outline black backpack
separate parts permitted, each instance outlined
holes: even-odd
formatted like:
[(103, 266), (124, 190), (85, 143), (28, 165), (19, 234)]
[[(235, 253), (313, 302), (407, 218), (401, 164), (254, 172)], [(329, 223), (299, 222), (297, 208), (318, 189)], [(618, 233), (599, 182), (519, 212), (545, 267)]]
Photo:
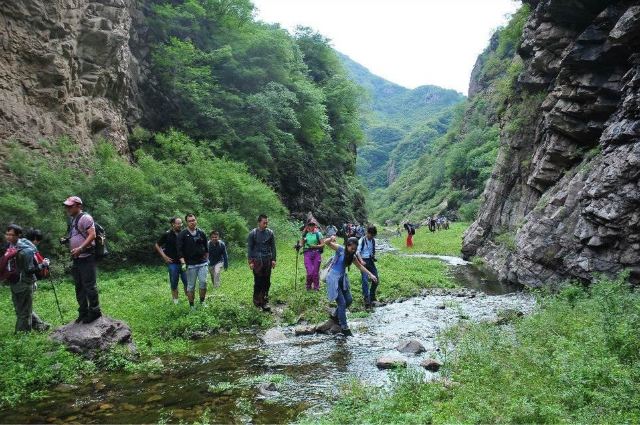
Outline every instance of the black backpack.
[[(104, 228), (98, 222), (94, 220), (94, 225), (96, 233), (94, 252), (96, 259), (101, 259), (109, 255), (109, 253), (106, 242), (106, 232)], [(82, 216), (87, 213), (83, 212), (69, 224), (68, 231), (68, 236), (71, 237), (71, 226), (73, 225), (78, 233), (82, 234), (86, 239), (86, 235), (81, 232), (77, 226), (78, 222)]]

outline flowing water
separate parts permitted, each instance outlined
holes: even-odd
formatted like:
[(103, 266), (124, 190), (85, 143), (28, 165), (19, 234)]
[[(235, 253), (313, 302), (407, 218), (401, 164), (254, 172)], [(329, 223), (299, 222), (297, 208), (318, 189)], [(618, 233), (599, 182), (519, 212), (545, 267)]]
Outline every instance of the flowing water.
[[(387, 385), (390, 372), (376, 369), (376, 358), (385, 355), (405, 358), (409, 367), (418, 368), (420, 361), (428, 357), (438, 358), (436, 337), (439, 332), (462, 321), (495, 320), (500, 309), (512, 309), (527, 312), (534, 308), (534, 299), (512, 287), (501, 285), (472, 266), (457, 259), (451, 270), (459, 284), (479, 291), (432, 291), (422, 296), (376, 308), (369, 317), (349, 320), (355, 336), (351, 338), (327, 335), (294, 336), (292, 327), (236, 334), (221, 334), (195, 342), (192, 352), (188, 357), (162, 358), (166, 367), (161, 374), (150, 373), (134, 375), (107, 373), (92, 381), (74, 386), (61, 386), (51, 391), (46, 399), (0, 412), (0, 423), (82, 422), (87, 423), (143, 423), (195, 421), (207, 410), (209, 421), (227, 423), (281, 423), (293, 421), (303, 412), (313, 415), (327, 410), (338, 394), (340, 383), (353, 377), (374, 385)], [(406, 339), (418, 339), (428, 351), (418, 356), (400, 354), (394, 347)], [(275, 382), (275, 391), (267, 392), (258, 388), (260, 382)], [(427, 379), (438, 375), (424, 372)]]

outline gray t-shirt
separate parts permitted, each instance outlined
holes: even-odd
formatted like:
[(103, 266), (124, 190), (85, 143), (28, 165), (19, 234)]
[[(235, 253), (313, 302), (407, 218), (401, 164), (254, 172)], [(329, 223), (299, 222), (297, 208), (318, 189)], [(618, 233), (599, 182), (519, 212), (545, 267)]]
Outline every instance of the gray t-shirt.
[[(84, 213), (78, 220), (78, 216), (74, 217), (71, 224), (70, 239), (70, 249), (79, 248), (87, 238), (89, 229), (95, 228), (94, 221), (92, 217), (88, 213)], [(79, 255), (79, 258), (85, 258), (93, 254), (91, 250), (86, 250)], [(90, 246), (95, 246), (95, 241), (93, 241)]]

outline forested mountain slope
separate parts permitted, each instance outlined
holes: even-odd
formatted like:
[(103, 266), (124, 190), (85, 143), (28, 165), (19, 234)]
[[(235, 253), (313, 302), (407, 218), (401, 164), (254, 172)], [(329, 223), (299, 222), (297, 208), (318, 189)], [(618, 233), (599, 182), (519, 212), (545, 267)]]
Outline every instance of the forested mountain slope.
[[(395, 180), (386, 188), (378, 190), (372, 194), (370, 209), (372, 216), (380, 222), (399, 222), (403, 220), (420, 221), (433, 214), (446, 214), (452, 219), (473, 220), (480, 203), (480, 195), (495, 163), (499, 144), (500, 124), (502, 119), (507, 119), (506, 106), (514, 95), (515, 80), (522, 67), (522, 61), (515, 54), (529, 10), (526, 5), (513, 16), (509, 24), (495, 33), (486, 49), (479, 57), (472, 73), (468, 100), (441, 114), (439, 130), (434, 132), (431, 141), (420, 153), (417, 160), (401, 171)], [(530, 111), (524, 110), (511, 120), (505, 131), (513, 131), (525, 121)], [(534, 96), (525, 103), (531, 109), (537, 100)], [(433, 121), (425, 120), (424, 125), (428, 128), (434, 128)], [(448, 121), (442, 122), (442, 116), (448, 117)]]
[[(84, 197), (92, 212), (109, 227), (115, 250), (125, 254), (134, 246), (135, 235), (143, 233), (149, 243), (170, 215), (192, 211), (207, 216), (202, 225), (221, 226), (241, 244), (240, 234), (252, 225), (259, 210), (282, 217), (288, 214), (277, 196), (296, 218), (311, 210), (322, 220), (365, 219), (364, 196), (355, 173), (356, 147), (363, 138), (360, 126), (358, 89), (348, 77), (336, 54), (323, 37), (305, 28), (292, 35), (281, 28), (256, 21), (250, 0), (81, 0), (77, 2), (26, 0), (18, 2), (2, 1), (0, 11), (0, 96), (0, 129), (3, 176), (1, 221), (40, 226), (59, 234), (61, 227), (48, 217), (51, 207), (72, 192)], [(120, 212), (133, 220), (125, 224), (115, 218)], [(131, 179), (128, 186), (120, 186), (124, 177)], [(229, 180), (218, 175), (227, 172)]]
[(399, 172), (415, 160), (435, 138), (445, 133), (452, 118), (452, 106), (461, 101), (464, 97), (455, 91), (433, 86), (422, 86), (411, 90), (388, 81), (371, 73), (368, 69), (344, 55), (340, 55), (341, 61), (347, 69), (351, 78), (364, 90), (364, 102), (361, 107), (362, 115), (362, 126), (365, 132), (365, 144), (358, 149), (358, 158), (357, 162), (358, 174), (366, 185), (371, 189), (385, 187), (395, 179)]

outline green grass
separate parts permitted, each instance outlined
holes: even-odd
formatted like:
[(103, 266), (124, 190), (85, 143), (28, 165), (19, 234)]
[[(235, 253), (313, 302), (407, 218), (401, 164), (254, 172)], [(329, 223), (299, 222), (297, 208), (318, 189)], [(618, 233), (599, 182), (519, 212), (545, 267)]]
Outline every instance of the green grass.
[(400, 236), (396, 236), (391, 239), (392, 244), (403, 252), (422, 253), (427, 254), (459, 256), (461, 252), (462, 238), (463, 233), (468, 227), (470, 223), (462, 222), (455, 222), (450, 224), (449, 230), (442, 230), (431, 233), (426, 225), (417, 229), (416, 234), (413, 239), (414, 247), (410, 249), (406, 247), (406, 232), (403, 231)]
[(466, 325), (450, 330), (440, 337), (440, 347), (455, 346), (455, 350), (444, 353), (445, 364), (442, 373), (447, 381), (425, 383), (422, 371), (410, 370), (396, 374), (392, 387), (387, 390), (372, 388), (356, 382), (347, 385), (332, 412), (320, 418), (307, 418), (311, 422), (329, 424), (371, 423), (639, 423), (640, 416), (640, 294), (629, 287), (622, 278), (616, 281), (601, 281), (585, 291), (582, 287), (570, 286), (557, 295), (541, 295), (539, 311), (527, 317), (514, 318), (512, 327), (503, 327), (487, 324)]
[[(114, 350), (92, 364), (68, 353), (41, 334), (13, 336), (14, 315), (9, 288), (0, 288), (0, 315), (5, 318), (0, 324), (0, 356), (5, 364), (0, 369), (0, 405), (10, 405), (42, 396), (48, 386), (61, 382), (71, 382), (86, 369), (138, 371), (147, 369), (157, 371), (159, 364), (152, 362), (155, 356), (173, 353), (188, 353), (191, 343), (188, 337), (195, 332), (213, 333), (223, 330), (270, 327), (279, 322), (292, 325), (302, 318), (314, 324), (326, 319), (327, 300), (324, 285), (320, 292), (305, 292), (303, 258), (299, 258), (298, 281), (294, 288), (295, 262), (294, 239), (280, 245), (278, 263), (272, 277), (271, 304), (283, 313), (269, 314), (258, 311), (252, 305), (253, 278), (244, 258), (235, 255), (228, 271), (223, 272), (221, 287), (212, 291), (209, 283), (207, 306), (190, 313), (185, 297), (180, 293), (181, 302), (176, 307), (171, 301), (166, 268), (158, 260), (149, 265), (109, 272), (99, 271), (98, 281), (101, 305), (105, 314), (125, 321), (131, 327), (134, 339), (142, 355), (141, 364), (130, 361), (123, 352)], [(389, 301), (418, 294), (424, 287), (453, 287), (445, 265), (435, 260), (413, 260), (393, 255), (381, 255), (377, 264), (381, 279), (378, 298), (382, 301)], [(40, 282), (34, 298), (34, 310), (54, 327), (63, 324), (58, 314), (50, 281)], [(69, 279), (64, 279), (56, 285), (65, 323), (75, 319), (77, 312), (73, 284)], [(350, 275), (354, 303), (350, 309), (355, 315), (363, 314), (364, 308), (361, 295), (359, 271), (353, 266)], [(334, 252), (325, 249), (324, 259)]]

